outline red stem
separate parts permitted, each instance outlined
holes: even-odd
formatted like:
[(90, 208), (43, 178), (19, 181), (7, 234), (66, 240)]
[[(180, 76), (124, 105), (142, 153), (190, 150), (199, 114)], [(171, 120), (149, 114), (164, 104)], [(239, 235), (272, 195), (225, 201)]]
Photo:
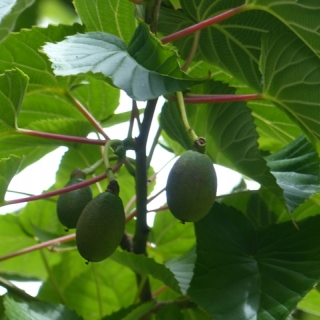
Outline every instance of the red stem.
[(106, 134), (100, 124), (82, 104), (70, 94), (68, 93), (67, 95), (69, 98), (77, 108), (85, 117), (94, 127), (101, 135), (103, 135), (106, 140), (110, 140), (109, 136)]
[(65, 135), (42, 132), (19, 128), (17, 132), (26, 135), (38, 137), (48, 139), (52, 139), (56, 140), (65, 141), (76, 143), (82, 143), (94, 145), (105, 145), (106, 141), (104, 140), (97, 140), (74, 136), (69, 136)]
[(37, 250), (47, 247), (56, 245), (57, 244), (63, 243), (71, 241), (75, 239), (75, 234), (71, 234), (66, 236), (61, 237), (51, 240), (32, 246), (26, 248), (0, 257), (0, 261), (2, 261), (27, 253)]
[[(188, 104), (210, 103), (228, 102), (239, 101), (261, 100), (265, 99), (264, 98), (262, 94), (241, 94), (237, 95), (233, 94), (226, 94), (218, 95), (220, 94), (212, 95), (208, 95), (187, 94), (184, 98), (184, 102)], [(177, 98), (174, 96), (167, 96), (165, 97), (172, 101), (177, 101)]]
[(23, 198), (6, 201), (5, 202), (4, 204), (0, 205), (0, 207), (3, 206), (20, 203), (33, 201), (47, 198), (65, 193), (71, 191), (79, 189), (92, 184), (96, 182), (100, 181), (106, 178), (106, 172), (95, 177), (79, 183), (66, 187), (56, 190), (41, 194)]
[(159, 40), (164, 44), (174, 41), (193, 33), (206, 28), (214, 24), (218, 23), (231, 17), (235, 15), (244, 10), (245, 6), (246, 5), (242, 5), (240, 6), (232, 9), (220, 14), (216, 16), (203, 21), (187, 28), (181, 30), (175, 33), (169, 35)]

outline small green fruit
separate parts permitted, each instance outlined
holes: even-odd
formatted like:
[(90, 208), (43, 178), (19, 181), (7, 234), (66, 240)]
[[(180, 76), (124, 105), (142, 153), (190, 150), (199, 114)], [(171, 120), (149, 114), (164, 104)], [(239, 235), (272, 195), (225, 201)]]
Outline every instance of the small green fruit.
[[(60, 195), (58, 199), (57, 206), (57, 212), (58, 218), (61, 223), (68, 228), (75, 228), (78, 220), (82, 212), (85, 207), (93, 198), (91, 188), (88, 186), (83, 188), (71, 191)], [(65, 187), (73, 185), (85, 181), (85, 174), (79, 169), (77, 169), (72, 172), (69, 182), (65, 186)]]
[(100, 194), (87, 205), (83, 211), (78, 221), (76, 229), (76, 241), (79, 253), (88, 261), (97, 262), (105, 259), (113, 253), (121, 242), (125, 228), (125, 216), (123, 204), (121, 199), (119, 196), (107, 191)]
[(176, 162), (173, 166), (169, 174), (167, 182), (166, 191), (168, 207), (174, 216), (184, 222), (194, 222), (203, 218), (210, 210), (215, 200), (217, 185), (217, 177), (211, 160), (207, 155), (191, 150), (184, 153)]

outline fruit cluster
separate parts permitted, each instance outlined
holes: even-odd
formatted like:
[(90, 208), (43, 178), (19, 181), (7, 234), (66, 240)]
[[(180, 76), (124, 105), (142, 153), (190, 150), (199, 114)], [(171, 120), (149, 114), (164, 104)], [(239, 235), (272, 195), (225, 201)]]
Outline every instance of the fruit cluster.
[[(96, 262), (104, 260), (114, 252), (120, 243), (124, 234), (125, 224), (125, 216), (123, 204), (121, 199), (118, 195), (119, 191), (119, 187), (116, 181), (112, 180), (109, 185), (107, 190), (96, 197), (92, 199), (92, 193), (89, 186), (65, 193), (59, 196), (57, 207), (57, 211), (60, 222), (68, 228), (76, 228), (76, 241), (78, 250), (81, 256), (89, 262)], [(71, 175), (70, 180), (66, 186), (69, 186), (84, 181), (85, 173), (76, 168)]]

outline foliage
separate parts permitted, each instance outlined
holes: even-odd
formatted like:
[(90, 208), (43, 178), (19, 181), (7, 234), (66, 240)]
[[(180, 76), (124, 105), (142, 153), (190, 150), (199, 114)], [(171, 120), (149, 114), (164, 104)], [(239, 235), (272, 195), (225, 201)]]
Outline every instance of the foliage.
[[(60, 146), (67, 147), (50, 190), (15, 202), (28, 202), (23, 209), (0, 216), (0, 284), (9, 291), (0, 301), (0, 315), (9, 319), (168, 319), (263, 320), (306, 319), (308, 313), (319, 316), (320, 294), (318, 284), (320, 277), (320, 89), (320, 8), (317, 0), (179, 0), (58, 0), (49, 4), (58, 12), (66, 11), (73, 21), (39, 27), (39, 19), (49, 9), (39, 0), (9, 0), (0, 5), (0, 205), (5, 206), (14, 202), (5, 199), (7, 188), (15, 175)], [(227, 167), (260, 184), (259, 190), (249, 190), (243, 183), (228, 194), (219, 195), (206, 217), (194, 223), (182, 224), (172, 216), (165, 203), (157, 209), (152, 227), (148, 231), (146, 206), (155, 185), (152, 161), (153, 149), (146, 155), (147, 142), (153, 144), (157, 150), (163, 147), (174, 155), (180, 155), (194, 146), (194, 137), (203, 137), (206, 142), (206, 152), (214, 164)], [(63, 188), (74, 168), (81, 168), (89, 176), (83, 185), (90, 185), (94, 196), (107, 189), (106, 179), (117, 179), (126, 213), (126, 233), (118, 249), (106, 260), (86, 265), (76, 249), (73, 230), (67, 235), (56, 214), (57, 195), (72, 190)], [(14, 279), (43, 281), (38, 294), (34, 299), (11, 283)], [(132, 111), (117, 113), (121, 89), (132, 99)], [(128, 136), (122, 141), (110, 127), (121, 123), (127, 125)], [(159, 96), (166, 98), (157, 119), (154, 110)], [(152, 120), (158, 120), (158, 136), (152, 137), (149, 133)], [(140, 134), (135, 138), (131, 128), (136, 124)], [(136, 101), (147, 101), (139, 111)], [(135, 151), (135, 157), (128, 157), (128, 150)]]

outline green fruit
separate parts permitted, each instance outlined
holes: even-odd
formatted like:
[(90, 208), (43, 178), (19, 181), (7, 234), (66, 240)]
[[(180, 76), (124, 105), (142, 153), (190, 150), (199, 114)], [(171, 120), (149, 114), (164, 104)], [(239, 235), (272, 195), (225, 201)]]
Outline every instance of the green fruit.
[(105, 259), (113, 253), (121, 242), (125, 228), (125, 216), (123, 204), (121, 198), (107, 191), (100, 194), (87, 205), (83, 211), (78, 221), (76, 229), (76, 241), (79, 253), (88, 261), (97, 262)]
[[(60, 195), (58, 199), (57, 206), (57, 212), (58, 218), (61, 223), (68, 228), (75, 228), (78, 220), (82, 212), (85, 207), (92, 199), (92, 192), (89, 186), (83, 188), (74, 190)], [(73, 185), (85, 181), (85, 174), (78, 169), (75, 169), (71, 175), (70, 180), (65, 186), (65, 187)]]
[(170, 210), (175, 217), (183, 222), (194, 222), (203, 218), (210, 210), (215, 200), (217, 185), (217, 177), (211, 160), (207, 155), (194, 151), (187, 151), (179, 158), (173, 166), (169, 174), (166, 187), (167, 202)]

